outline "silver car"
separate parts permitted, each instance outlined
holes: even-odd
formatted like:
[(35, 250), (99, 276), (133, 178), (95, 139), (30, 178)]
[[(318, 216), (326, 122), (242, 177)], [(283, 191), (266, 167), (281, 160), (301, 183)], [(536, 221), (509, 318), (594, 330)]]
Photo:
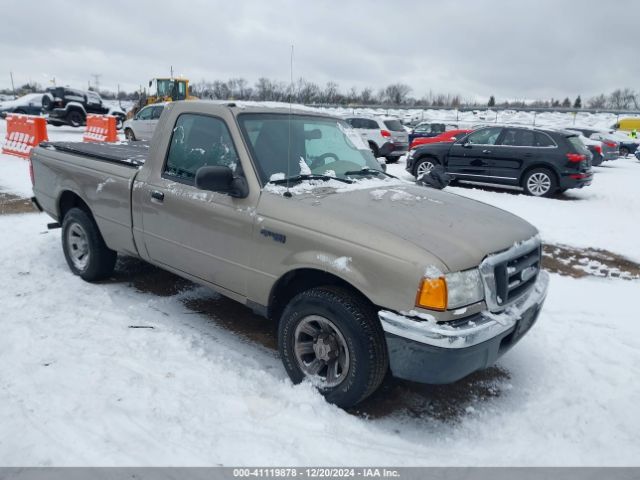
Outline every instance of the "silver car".
[(126, 138), (131, 141), (140, 140), (150, 140), (153, 136), (157, 124), (166, 103), (162, 103), (160, 104), (154, 104), (146, 106), (136, 113), (134, 117), (126, 121), (123, 127)]

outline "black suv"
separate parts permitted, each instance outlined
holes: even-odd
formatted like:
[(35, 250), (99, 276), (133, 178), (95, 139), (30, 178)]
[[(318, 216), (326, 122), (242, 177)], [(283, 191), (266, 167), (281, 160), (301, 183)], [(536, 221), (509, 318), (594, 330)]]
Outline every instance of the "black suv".
[(418, 178), (427, 173), (436, 165), (441, 165), (454, 180), (461, 182), (490, 184), (520, 187), (528, 194), (536, 196), (551, 196), (557, 192), (589, 185), (592, 180), (591, 156), (576, 133), (561, 130), (508, 126), (492, 126), (476, 130), (452, 143), (427, 144), (410, 151), (407, 157), (406, 170)]
[(110, 114), (116, 116), (117, 120), (117, 127), (121, 128), (126, 116), (125, 112), (116, 107), (110, 107), (104, 104), (102, 98), (97, 92), (72, 89), (67, 87), (50, 87), (46, 91), (43, 97), (42, 103), (44, 111), (49, 114), (48, 123), (55, 125), (70, 125), (76, 127), (86, 124), (86, 114)]

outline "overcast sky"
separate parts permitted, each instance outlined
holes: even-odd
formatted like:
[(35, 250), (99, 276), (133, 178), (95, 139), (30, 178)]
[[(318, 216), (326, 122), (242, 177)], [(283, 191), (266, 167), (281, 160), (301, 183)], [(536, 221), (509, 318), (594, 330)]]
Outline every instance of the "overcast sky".
[(251, 85), (261, 76), (286, 81), (289, 77), (290, 45), (294, 45), (294, 75), (323, 85), (334, 80), (344, 90), (371, 86), (376, 89), (398, 81), (412, 86), (411, 95), (418, 98), (430, 92), (460, 93), (464, 98), (531, 99), (581, 95), (585, 98), (621, 87), (639, 88), (640, 68), (637, 34), (640, 9), (636, 0), (541, 0), (524, 2), (513, 0), (448, 0), (378, 1), (374, 0), (306, 1), (280, 0), (246, 1), (57, 1), (3, 0), (0, 6), (0, 88), (10, 87), (9, 71), (13, 72), (16, 85), (34, 81), (46, 86), (54, 76), (58, 85), (84, 87), (100, 73), (100, 88), (134, 90), (154, 76), (168, 76), (170, 67), (193, 81), (245, 77)]

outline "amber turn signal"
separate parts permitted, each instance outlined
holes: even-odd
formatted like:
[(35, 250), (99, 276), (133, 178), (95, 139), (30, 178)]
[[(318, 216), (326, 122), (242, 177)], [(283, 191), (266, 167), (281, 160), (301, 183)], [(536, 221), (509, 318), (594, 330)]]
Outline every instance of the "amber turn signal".
[(422, 281), (416, 297), (416, 306), (427, 309), (441, 311), (447, 310), (447, 285), (445, 279), (441, 277), (442, 278), (424, 278)]

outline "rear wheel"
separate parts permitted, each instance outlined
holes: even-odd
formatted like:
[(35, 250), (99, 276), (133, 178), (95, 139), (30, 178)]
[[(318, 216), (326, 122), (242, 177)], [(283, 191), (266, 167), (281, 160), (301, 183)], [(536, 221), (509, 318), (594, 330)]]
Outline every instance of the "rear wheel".
[(374, 308), (362, 298), (342, 288), (327, 286), (310, 289), (295, 296), (285, 308), (280, 321), (278, 334), (279, 350), (284, 366), (292, 381), (297, 384), (308, 378), (330, 402), (346, 409), (360, 402), (376, 390), (383, 380), (388, 368), (387, 350), (383, 331)]
[(525, 175), (522, 182), (522, 186), (526, 194), (534, 196), (544, 197), (548, 197), (554, 194), (558, 188), (557, 182), (554, 174), (546, 168), (538, 168), (530, 171)]
[(619, 152), (621, 156), (625, 157), (630, 153), (628, 148), (626, 147), (620, 147)]
[(397, 163), (399, 159), (399, 157), (397, 156), (387, 156), (386, 158), (386, 162), (389, 163)]
[(62, 224), (62, 245), (65, 258), (72, 272), (87, 281), (99, 280), (109, 276), (113, 271), (117, 257), (117, 253), (107, 247), (93, 218), (83, 210), (76, 208), (72, 208), (65, 215)]
[(80, 111), (76, 110), (73, 110), (67, 114), (67, 119), (70, 125), (74, 127), (78, 127), (82, 125), (84, 122), (84, 116)]
[(80, 112), (77, 110), (71, 110), (67, 115), (67, 120), (72, 127), (80, 127), (84, 122), (84, 115)]

